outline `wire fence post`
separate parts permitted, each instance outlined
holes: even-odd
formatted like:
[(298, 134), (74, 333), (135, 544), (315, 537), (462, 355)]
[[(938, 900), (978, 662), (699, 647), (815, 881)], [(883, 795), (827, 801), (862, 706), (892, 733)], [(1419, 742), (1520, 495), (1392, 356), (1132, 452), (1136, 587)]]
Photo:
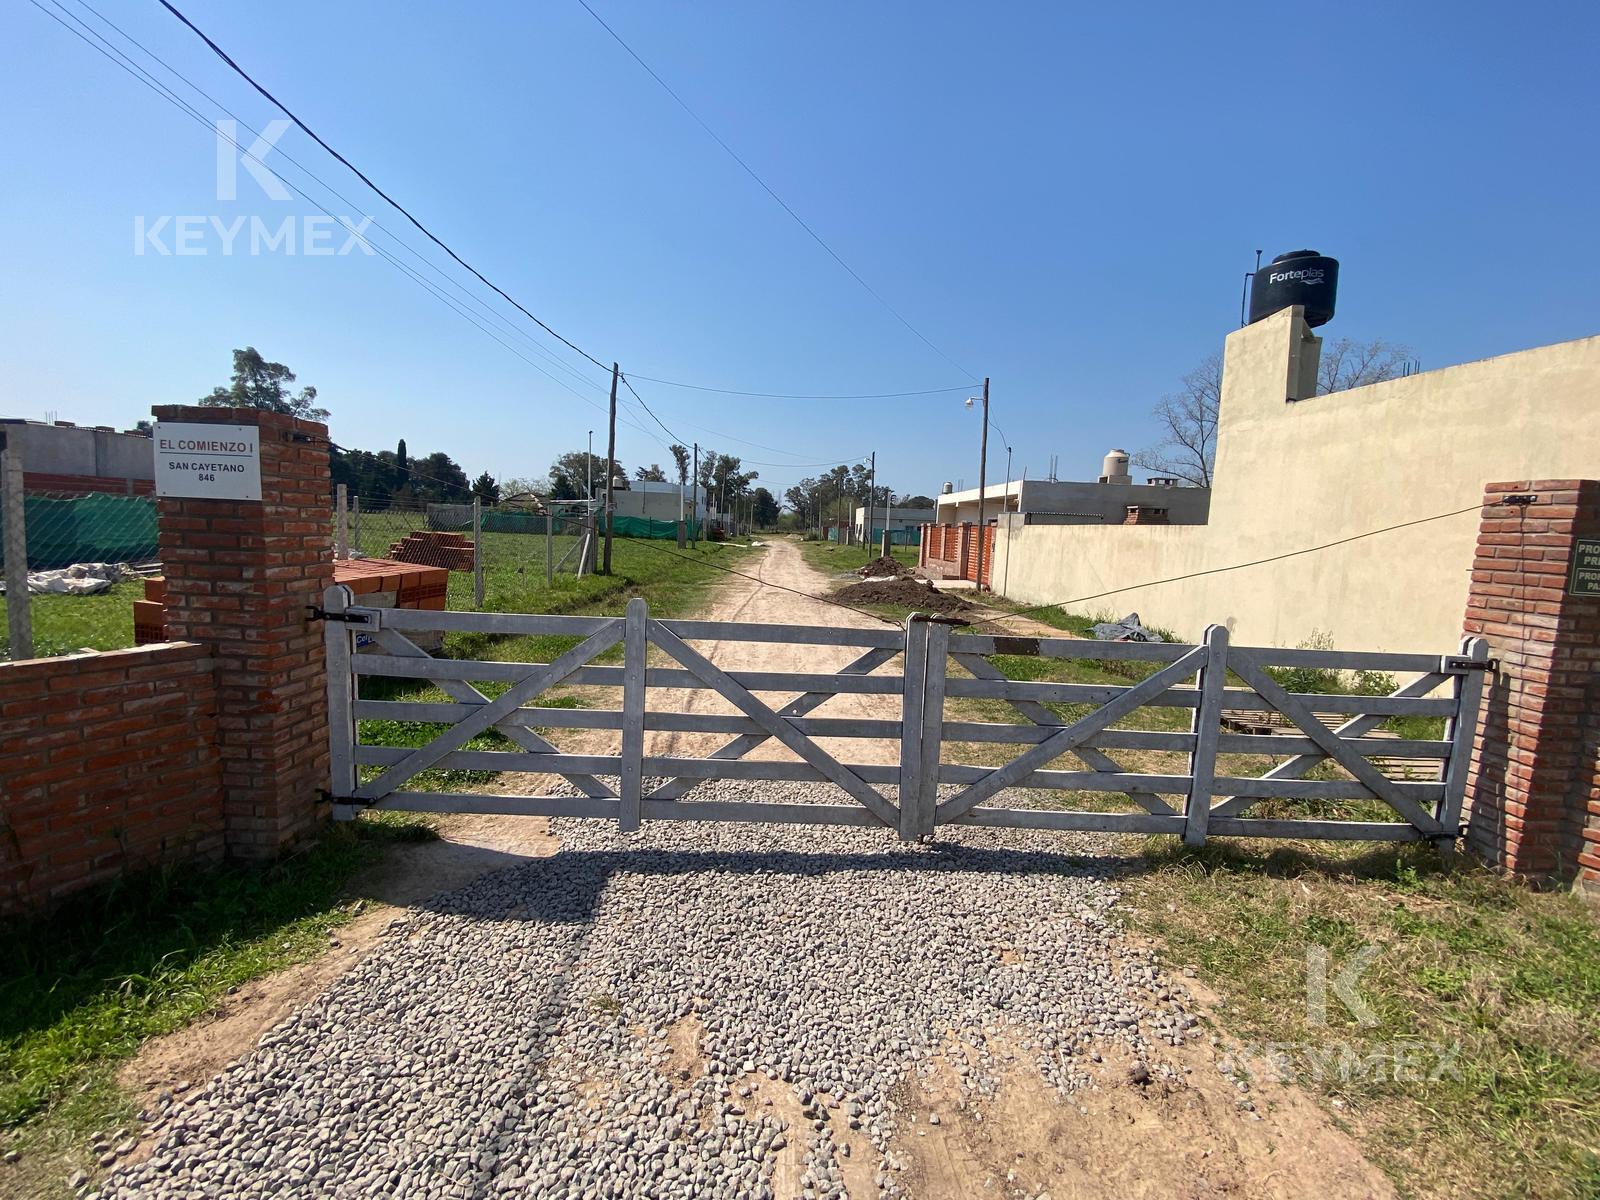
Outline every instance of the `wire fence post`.
[(361, 512), (360, 497), (351, 497), (351, 505), (352, 543), (356, 551), (364, 555), (361, 531)]
[(347, 560), (349, 556), (349, 521), (347, 484), (339, 483), (336, 487), (335, 561)]
[(474, 607), (481, 611), (484, 606), (484, 552), (482, 528), (481, 497), (474, 496), (472, 507)]
[(27, 578), (28, 569), (22, 457), (19, 451), (9, 448), (0, 451), (0, 508), (3, 512), (3, 540), (5, 568), (7, 622), (10, 657), (14, 660), (31, 658), (33, 654), (30, 601)]
[(554, 569), (553, 544), (553, 529), (554, 517), (553, 504), (547, 504), (546, 509), (545, 550), (547, 587), (553, 583)]

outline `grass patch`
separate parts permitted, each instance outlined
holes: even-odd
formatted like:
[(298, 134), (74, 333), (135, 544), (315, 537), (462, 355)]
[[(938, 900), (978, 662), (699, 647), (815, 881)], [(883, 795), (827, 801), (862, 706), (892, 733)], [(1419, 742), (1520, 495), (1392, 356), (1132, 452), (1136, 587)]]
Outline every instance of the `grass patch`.
[[(35, 657), (59, 656), (86, 648), (103, 651), (127, 648), (133, 646), (133, 602), (144, 597), (143, 581), (124, 581), (96, 595), (37, 594), (29, 597)], [(0, 655), (9, 655), (10, 643), (6, 631), (0, 629)]]
[[(878, 546), (846, 546), (830, 542), (805, 540), (797, 542), (805, 562), (813, 568), (828, 574), (840, 574), (857, 570), (880, 557)], [(915, 568), (919, 560), (919, 546), (891, 546), (891, 556), (906, 568)]]
[(344, 886), (355, 873), (378, 858), (386, 844), (431, 839), (432, 827), (397, 813), (333, 826), (307, 848), (267, 866), (202, 869), (186, 866), (137, 873), (72, 898), (52, 915), (12, 925), (0, 938), (0, 1128), (8, 1131), (7, 1143), (36, 1141), (26, 1126), (55, 1110), (67, 1131), (88, 1129), (122, 1102), (112, 1078), (116, 1064), (132, 1055), (145, 1039), (179, 1028), (211, 1009), (230, 988), (316, 955), (326, 947), (328, 932), (353, 917), (357, 906), (345, 899)]
[[(1453, 1071), (1429, 1081), (1436, 1057), (1422, 1056), (1422, 1078), (1397, 1078), (1391, 1053), (1388, 1072), (1330, 1070), (1317, 1080), (1304, 1056), (1291, 1058), (1299, 1084), (1330, 1103), (1334, 1101), (1373, 1157), (1410, 1196), (1529, 1197), (1546, 1200), (1600, 1196), (1600, 1038), (1593, 1016), (1600, 1008), (1600, 936), (1593, 911), (1572, 895), (1532, 891), (1472, 865), (1444, 866), (1426, 847), (1362, 848), (1281, 843), (1265, 851), (1225, 839), (1194, 852), (1163, 839), (1146, 848), (1149, 870), (1124, 881), (1134, 927), (1164, 942), (1169, 961), (1194, 964), (1202, 981), (1226, 995), (1228, 1031), (1248, 1043), (1367, 1047), (1416, 1043), (1460, 1046)], [(1378, 1023), (1365, 1028), (1330, 994), (1325, 1027), (1313, 1024), (1306, 1005), (1307, 947), (1326, 946), (1330, 980), (1368, 943), (1380, 949), (1357, 986)]]

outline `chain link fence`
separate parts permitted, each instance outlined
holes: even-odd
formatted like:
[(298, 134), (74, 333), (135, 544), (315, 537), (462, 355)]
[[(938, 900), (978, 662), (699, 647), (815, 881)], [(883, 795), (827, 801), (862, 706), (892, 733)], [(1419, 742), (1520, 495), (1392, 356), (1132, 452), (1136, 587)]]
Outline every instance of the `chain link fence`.
[(473, 504), (407, 503), (358, 497), (346, 499), (342, 516), (335, 510), (335, 549), (340, 557), (380, 558), (443, 568), (449, 572), (447, 599), (448, 608), (509, 612), (534, 611), (559, 577), (587, 573), (584, 564), (589, 505), (584, 502), (555, 502), (552, 513), (515, 505), (479, 506), (475, 512)]
[(0, 502), (4, 518), (4, 536), (0, 538), (0, 569), (5, 577), (7, 619), (0, 646), (0, 658), (50, 657), (86, 649), (111, 650), (134, 644), (134, 602), (144, 597), (143, 577), (160, 573), (156, 502), (153, 496), (82, 492), (30, 491), (20, 485), (20, 470), (7, 470), (5, 493)]

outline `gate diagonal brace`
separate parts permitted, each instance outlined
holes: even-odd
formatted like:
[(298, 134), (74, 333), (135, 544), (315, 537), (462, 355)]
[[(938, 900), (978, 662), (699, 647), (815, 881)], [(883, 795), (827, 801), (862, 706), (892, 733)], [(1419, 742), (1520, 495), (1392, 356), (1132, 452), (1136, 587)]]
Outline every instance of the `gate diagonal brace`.
[[(497, 723), (494, 728), (529, 752), (559, 754), (560, 748), (531, 729), (514, 725)], [(399, 657), (430, 658), (429, 654), (397, 631), (379, 627), (374, 634), (376, 643)], [(490, 698), (465, 681), (439, 680), (436, 685), (457, 702), (482, 705), (490, 703)], [(563, 776), (588, 797), (595, 798), (615, 798), (616, 793), (590, 773)]]
[[(1293, 780), (1303, 778), (1310, 770), (1331, 757), (1326, 752), (1318, 750), (1295, 756), (1266, 772), (1261, 778), (1265, 780)], [(1387, 718), (1383, 715), (1357, 714), (1330, 731), (1339, 740), (1360, 738), (1382, 724)], [(1447, 675), (1428, 673), (1396, 689), (1385, 699), (1407, 699), (1424, 697), (1446, 681)], [(1213, 803), (1209, 816), (1214, 817), (1232, 817), (1240, 815), (1260, 802), (1264, 797), (1231, 796)]]
[(648, 640), (677, 661), (812, 767), (848, 794), (887, 826), (897, 828), (899, 819), (899, 808), (805, 735), (798, 732), (781, 716), (656, 620), (650, 620), (646, 627)]
[[(733, 761), (741, 759), (772, 738), (771, 733), (741, 734), (708, 755), (712, 760)], [(867, 651), (837, 671), (838, 675), (866, 675), (893, 659), (899, 651), (886, 648), (876, 648)], [(790, 701), (776, 712), (780, 718), (803, 717), (838, 694), (833, 692), (807, 692)], [(669, 781), (644, 797), (651, 800), (678, 800), (706, 780), (684, 777)]]
[(1332, 760), (1347, 771), (1377, 799), (1386, 804), (1424, 835), (1432, 837), (1442, 833), (1439, 821), (1397, 790), (1392, 782), (1319, 720), (1302, 702), (1296, 699), (1263, 672), (1249, 652), (1236, 652), (1230, 658), (1229, 667), (1259, 696), (1288, 718)]
[[(1010, 700), (1005, 703), (1040, 728), (1065, 728), (1064, 723), (1048, 708), (1034, 701)], [(1069, 751), (1092, 770), (1113, 773), (1124, 773), (1124, 768), (1114, 758), (1094, 747), (1079, 745)], [(957, 653), (950, 656), (979, 679), (1003, 680), (1008, 678), (982, 656), (975, 654)], [(1158, 795), (1147, 791), (1129, 790), (1123, 793), (1147, 812), (1156, 815), (1176, 815), (1176, 811)], [(1006, 639), (1010, 641), (1032, 641), (1033, 653), (1038, 653), (1038, 639)], [(997, 652), (1001, 639), (996, 638)], [(1017, 653), (1006, 649), (1003, 653)]]

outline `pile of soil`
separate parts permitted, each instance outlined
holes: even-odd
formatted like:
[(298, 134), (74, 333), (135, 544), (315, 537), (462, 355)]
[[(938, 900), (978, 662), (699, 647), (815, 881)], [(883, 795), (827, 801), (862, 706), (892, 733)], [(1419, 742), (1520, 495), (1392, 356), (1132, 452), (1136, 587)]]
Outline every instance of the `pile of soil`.
[(973, 611), (973, 606), (955, 595), (938, 591), (931, 582), (919, 581), (909, 577), (891, 579), (874, 579), (847, 586), (833, 593), (833, 598), (852, 604), (891, 604), (923, 611), (945, 614), (954, 614)]
[(866, 564), (855, 573), (867, 579), (893, 578), (910, 575), (909, 569), (891, 556), (880, 556)]

